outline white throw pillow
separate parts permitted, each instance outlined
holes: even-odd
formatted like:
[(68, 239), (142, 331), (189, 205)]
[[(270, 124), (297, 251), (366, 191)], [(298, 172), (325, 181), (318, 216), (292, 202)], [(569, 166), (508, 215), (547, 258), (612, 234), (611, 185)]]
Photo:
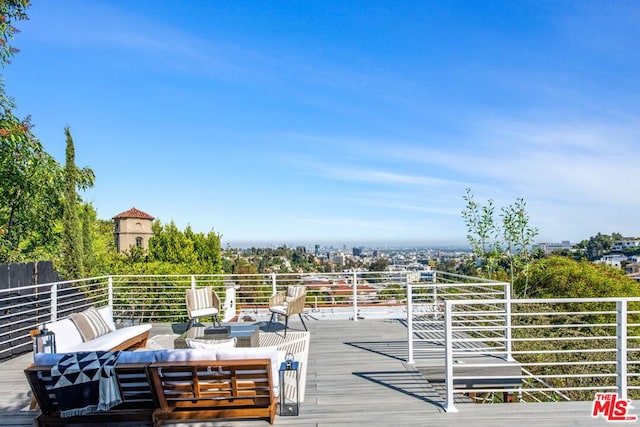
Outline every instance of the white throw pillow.
[(64, 318), (64, 319), (54, 322), (46, 324), (46, 328), (55, 334), (56, 350), (58, 353), (62, 353), (66, 352), (70, 349), (83, 343), (84, 342), (82, 336), (77, 328), (71, 318)]
[(89, 341), (113, 331), (108, 324), (107, 324), (102, 316), (95, 308), (89, 308), (79, 313), (74, 313), (70, 315), (72, 320), (78, 329), (84, 341)]
[(109, 305), (98, 308), (97, 310), (112, 331), (116, 330), (116, 326), (113, 317), (112, 309)]

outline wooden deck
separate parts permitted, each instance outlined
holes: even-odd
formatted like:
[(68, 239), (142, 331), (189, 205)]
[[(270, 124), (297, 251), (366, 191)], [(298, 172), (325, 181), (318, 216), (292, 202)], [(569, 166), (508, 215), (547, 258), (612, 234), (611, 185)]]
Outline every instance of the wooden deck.
[[(285, 426), (458, 426), (472, 423), (473, 427), (510, 425), (583, 426), (587, 425), (602, 426), (608, 424), (603, 418), (591, 418), (591, 402), (569, 402), (542, 404), (522, 404), (518, 403), (492, 404), (456, 403), (459, 413), (445, 413), (442, 408), (444, 402), (442, 384), (427, 382), (419, 371), (444, 365), (442, 354), (435, 348), (417, 357), (415, 365), (405, 363), (407, 355), (406, 329), (402, 321), (390, 320), (360, 320), (356, 322), (341, 320), (306, 321), (311, 333), (305, 400), (297, 417), (277, 416), (275, 424)], [(0, 425), (32, 425), (36, 413), (20, 410), (28, 405), (28, 386), (22, 370), (32, 359), (31, 353), (2, 364), (0, 380)], [(213, 421), (204, 423), (169, 423), (165, 425), (214, 426), (269, 426), (265, 421)], [(171, 324), (158, 324), (152, 330), (152, 334), (166, 334), (171, 332)], [(640, 415), (640, 404), (634, 401), (636, 409), (631, 413)], [(292, 320), (291, 327), (302, 329), (301, 323)]]

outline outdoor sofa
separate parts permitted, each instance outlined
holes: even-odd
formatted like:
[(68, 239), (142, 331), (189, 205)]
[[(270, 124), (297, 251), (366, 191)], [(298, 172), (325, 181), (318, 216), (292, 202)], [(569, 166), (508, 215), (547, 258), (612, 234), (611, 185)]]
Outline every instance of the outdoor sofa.
[(24, 371), (42, 413), (36, 421), (39, 426), (82, 424), (128, 424), (160, 426), (165, 420), (243, 419), (258, 418), (273, 424), (277, 405), (278, 387), (278, 366), (285, 356), (274, 347), (239, 348), (222, 346), (218, 349), (178, 349), (146, 351), (123, 351), (119, 353), (115, 371), (122, 402), (106, 411), (96, 412), (65, 418), (61, 418), (59, 403), (51, 376), (52, 369), (64, 354), (36, 354), (35, 364)]
[(133, 349), (145, 346), (152, 326), (148, 324), (129, 326), (117, 329), (113, 317), (111, 306), (105, 306), (100, 308), (90, 308), (80, 313), (76, 313), (57, 321), (46, 324), (46, 328), (55, 333), (56, 352), (61, 353), (84, 351), (111, 351)]

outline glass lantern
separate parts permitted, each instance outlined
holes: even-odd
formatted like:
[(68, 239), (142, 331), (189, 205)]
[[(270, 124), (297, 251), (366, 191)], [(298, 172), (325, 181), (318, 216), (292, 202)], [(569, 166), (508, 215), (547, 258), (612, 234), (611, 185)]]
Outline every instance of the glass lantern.
[(56, 353), (56, 349), (55, 336), (54, 332), (46, 329), (46, 324), (43, 324), (42, 327), (34, 337), (33, 342), (33, 348), (34, 358), (37, 353)]
[[(280, 416), (295, 416), (299, 415), (299, 386), (300, 362), (293, 360), (293, 355), (289, 353), (285, 356), (285, 361), (281, 363), (279, 371), (279, 384), (280, 406)], [(289, 393), (285, 392), (285, 388)]]

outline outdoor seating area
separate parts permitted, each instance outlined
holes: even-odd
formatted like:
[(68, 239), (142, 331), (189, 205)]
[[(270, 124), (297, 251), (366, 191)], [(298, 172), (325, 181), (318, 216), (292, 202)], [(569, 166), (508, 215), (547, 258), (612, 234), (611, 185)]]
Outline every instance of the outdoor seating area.
[[(219, 315), (223, 323), (203, 317), (185, 317), (184, 288), (178, 292), (183, 317), (177, 320), (143, 325), (149, 335), (122, 353), (111, 375), (125, 395), (122, 402), (109, 400), (110, 407), (100, 413), (75, 414), (80, 422), (115, 423), (128, 417), (146, 425), (172, 424), (183, 426), (205, 421), (207, 425), (243, 426), (276, 423), (282, 425), (352, 424), (385, 425), (413, 425), (427, 417), (438, 420), (437, 425), (457, 425), (457, 421), (481, 412), (474, 403), (494, 401), (501, 395), (509, 408), (494, 404), (492, 410), (508, 418), (522, 410), (535, 411), (529, 407), (522, 409), (523, 395), (534, 391), (520, 357), (511, 360), (500, 356), (500, 349), (493, 350), (486, 345), (504, 338), (496, 334), (496, 340), (479, 339), (468, 331), (468, 311), (453, 309), (459, 305), (486, 304), (486, 300), (468, 301), (443, 299), (444, 312), (418, 310), (412, 315), (412, 306), (353, 305), (349, 314), (329, 307), (322, 310), (305, 299), (314, 301), (314, 294), (306, 295), (305, 286), (274, 286), (271, 299), (287, 309), (288, 316), (274, 312), (266, 302), (261, 306), (226, 304), (240, 295), (233, 286), (225, 287), (225, 302)], [(97, 303), (98, 309), (83, 307), (81, 312), (57, 311), (65, 316), (53, 323), (58, 343), (66, 354), (38, 354), (32, 367), (33, 355), (26, 354), (2, 364), (4, 375), (0, 377), (0, 408), (7, 415), (0, 418), (0, 425), (32, 425), (35, 418), (42, 424), (67, 425), (73, 420), (61, 417), (61, 407), (54, 386), (62, 360), (48, 359), (112, 350), (111, 345), (99, 348), (95, 345), (104, 336), (126, 330), (133, 324), (145, 322), (116, 322), (117, 329), (113, 331), (109, 311)], [(572, 408), (588, 406), (589, 402), (558, 403), (549, 414), (535, 414), (537, 422), (570, 413), (572, 422), (583, 417)], [(58, 326), (66, 323), (66, 327), (73, 327), (90, 348), (77, 347)], [(408, 300), (418, 297), (421, 303), (436, 306), (438, 301), (424, 298), (425, 294), (409, 285), (407, 289)], [(121, 321), (123, 303), (114, 298), (115, 313)], [(485, 310), (480, 313), (493, 322), (501, 314)], [(303, 308), (298, 314), (292, 307), (302, 295)], [(476, 309), (473, 321), (481, 326), (484, 321)], [(438, 292), (440, 299), (450, 289), (449, 285)], [(589, 408), (583, 413), (589, 426)], [(492, 288), (482, 285), (482, 291), (493, 292)], [(28, 405), (34, 397), (38, 406)], [(466, 323), (459, 322), (454, 316), (460, 316)], [(153, 365), (160, 368), (154, 375)], [(356, 404), (361, 411), (352, 411)]]
[[(56, 387), (60, 380), (56, 378), (57, 364), (73, 352), (40, 353), (35, 356), (35, 364), (24, 370), (39, 411), (36, 424), (45, 425), (130, 422), (135, 421), (147, 425), (161, 425), (169, 420), (250, 419), (262, 419), (273, 424), (280, 395), (280, 366), (288, 356), (300, 363), (303, 378), (294, 388), (287, 380), (282, 383), (287, 399), (303, 400), (305, 379), (310, 332), (291, 332), (286, 338), (284, 332), (264, 332), (264, 323), (252, 324), (233, 323), (211, 327), (189, 321), (188, 325), (172, 324), (169, 332), (164, 324), (159, 326), (167, 333), (155, 334), (144, 343), (144, 347), (119, 352), (113, 375), (121, 394), (121, 402), (106, 410), (94, 411), (80, 411), (75, 415), (66, 415), (69, 411), (64, 387)], [(81, 349), (74, 353), (80, 357), (86, 356), (89, 352)], [(68, 342), (60, 347), (68, 349)]]
[[(377, 426), (402, 425), (413, 426), (424, 425), (427, 419), (430, 425), (449, 426), (471, 423), (479, 427), (494, 426), (496, 417), (507, 423), (521, 423), (523, 418), (544, 424), (555, 425), (602, 425), (602, 421), (591, 417), (590, 402), (558, 402), (546, 404), (529, 404), (487, 405), (465, 404), (460, 413), (443, 413), (444, 391), (441, 383), (429, 384), (416, 368), (443, 363), (442, 346), (434, 345), (436, 351), (417, 360), (415, 366), (406, 362), (407, 347), (406, 328), (401, 321), (391, 319), (350, 321), (340, 320), (310, 321), (306, 319), (309, 332), (305, 332), (299, 323), (293, 323), (285, 341), (282, 330), (265, 333), (266, 321), (260, 325), (261, 345), (275, 345), (284, 350), (289, 349), (299, 354), (301, 348), (308, 348), (305, 374), (300, 376), (307, 381), (299, 386), (303, 393), (299, 416), (289, 417), (277, 415), (273, 424), (283, 426), (333, 425), (360, 425)], [(21, 426), (32, 426), (38, 413), (29, 409), (29, 388), (23, 369), (34, 359), (30, 353), (0, 365), (5, 373), (0, 379), (0, 425)], [(172, 341), (185, 328), (185, 324), (154, 323), (147, 346), (155, 347)], [(205, 425), (214, 426), (254, 427), (269, 424), (266, 420), (211, 420)], [(186, 420), (178, 421), (166, 420), (165, 425), (187, 426)], [(144, 425), (142, 422), (128, 425)]]

